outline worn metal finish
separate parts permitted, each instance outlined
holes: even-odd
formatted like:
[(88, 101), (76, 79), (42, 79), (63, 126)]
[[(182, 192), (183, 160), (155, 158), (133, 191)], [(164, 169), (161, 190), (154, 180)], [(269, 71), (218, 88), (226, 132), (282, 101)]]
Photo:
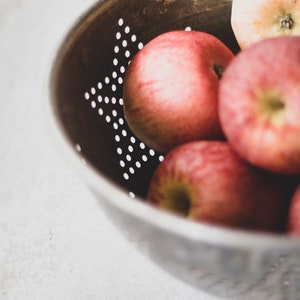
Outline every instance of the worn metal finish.
[(52, 68), (50, 87), (50, 102), (53, 119), (64, 148), (78, 165), (81, 173), (99, 200), (101, 205), (124, 234), (155, 262), (172, 274), (190, 284), (220, 297), (232, 299), (299, 299), (300, 292), (299, 279), (300, 272), (299, 255), (299, 242), (287, 237), (248, 233), (194, 223), (151, 208), (143, 202), (150, 178), (161, 157), (149, 149), (134, 137), (124, 122), (122, 108), (122, 80), (126, 67), (133, 56), (144, 44), (160, 33), (174, 29), (199, 30), (211, 33), (218, 37), (235, 52), (239, 50), (230, 25), (231, 0), (111, 0), (98, 2), (76, 22), (62, 43)]

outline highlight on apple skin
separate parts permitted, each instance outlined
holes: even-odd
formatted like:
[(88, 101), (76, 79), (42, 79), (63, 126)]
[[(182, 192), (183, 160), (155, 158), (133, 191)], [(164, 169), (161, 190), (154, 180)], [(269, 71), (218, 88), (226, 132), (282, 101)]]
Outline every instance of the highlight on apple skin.
[(284, 182), (281, 177), (252, 166), (239, 157), (231, 148), (227, 142), (217, 141), (195, 141), (178, 146), (168, 153), (156, 170), (150, 183), (147, 199), (154, 206), (195, 221), (235, 228), (262, 231), (280, 232), (285, 225), (287, 211), (286, 190)]
[(219, 95), (219, 113), (222, 129), (227, 139), (235, 151), (243, 158), (255, 165), (275, 173), (294, 174), (300, 174), (300, 43), (300, 37), (292, 36), (270, 38), (260, 41), (242, 51), (234, 58), (226, 69), (220, 82)]
[(217, 102), (219, 81), (224, 70), (234, 56), (231, 50), (216, 37), (207, 33), (196, 31), (177, 30), (164, 33), (156, 37), (144, 46), (134, 57), (126, 70), (123, 87), (124, 115), (129, 127), (136, 136), (151, 148), (162, 154), (166, 153), (176, 146), (196, 139), (224, 139), (220, 126), (217, 109)]
[(255, 43), (264, 39), (278, 36), (295, 35), (300, 36), (300, 0), (253, 0), (249, 1), (241, 0), (232, 0), (231, 25), (237, 41), (241, 49), (244, 49)]

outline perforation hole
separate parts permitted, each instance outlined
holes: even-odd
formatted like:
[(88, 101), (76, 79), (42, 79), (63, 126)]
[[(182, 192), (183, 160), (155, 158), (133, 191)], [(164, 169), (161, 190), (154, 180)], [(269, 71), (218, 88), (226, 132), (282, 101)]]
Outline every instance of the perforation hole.
[(126, 137), (127, 136), (127, 132), (124, 128), (122, 131), (123, 138), (124, 137)]
[(124, 152), (122, 150), (119, 146), (117, 149), (117, 153), (120, 155)]
[(131, 55), (129, 50), (126, 50), (125, 53), (125, 57), (127, 58), (131, 57), (129, 56)]
[(116, 54), (119, 53), (120, 49), (119, 46), (115, 46), (114, 51)]
[(116, 34), (116, 38), (118, 41), (121, 37), (121, 34), (122, 33), (118, 32)]
[(152, 149), (150, 149), (149, 152), (150, 156), (155, 156), (155, 151)]
[(121, 17), (118, 21), (118, 25), (121, 26), (125, 25), (124, 24), (124, 19), (122, 18)]
[(131, 40), (133, 43), (137, 41), (137, 37), (134, 33), (131, 37)]
[(125, 73), (126, 69), (124, 66), (120, 66), (120, 71), (123, 75)]
[(129, 192), (129, 197), (134, 199), (135, 198), (135, 194), (133, 192)]
[(123, 118), (119, 118), (119, 123), (120, 125), (124, 125), (124, 119)]
[(118, 75), (116, 71), (113, 71), (112, 76), (112, 78), (116, 79)]
[(129, 145), (128, 147), (128, 151), (131, 152), (135, 151), (134, 150), (133, 146)]
[(95, 101), (91, 101), (91, 106), (92, 108), (96, 108), (96, 102)]
[(113, 65), (116, 66), (118, 65), (118, 60), (119, 59), (115, 58), (113, 60)]
[(130, 27), (128, 26), (126, 26), (124, 30), (124, 31), (126, 34), (130, 33)]

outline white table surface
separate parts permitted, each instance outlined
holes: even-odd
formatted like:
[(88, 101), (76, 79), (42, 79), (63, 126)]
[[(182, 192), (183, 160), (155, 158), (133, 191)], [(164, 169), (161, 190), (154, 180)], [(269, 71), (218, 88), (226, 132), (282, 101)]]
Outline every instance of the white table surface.
[(92, 4), (93, 0), (0, 0), (0, 136), (1, 140), (0, 157), (0, 299), (6, 300), (19, 299), (59, 300), (92, 299), (109, 299), (194, 300), (217, 300), (175, 279), (155, 265), (123, 238), (107, 218), (86, 186), (81, 180), (75, 170), (61, 154), (49, 133), (45, 120), (45, 89), (50, 64), (57, 46), (66, 31), (79, 15)]

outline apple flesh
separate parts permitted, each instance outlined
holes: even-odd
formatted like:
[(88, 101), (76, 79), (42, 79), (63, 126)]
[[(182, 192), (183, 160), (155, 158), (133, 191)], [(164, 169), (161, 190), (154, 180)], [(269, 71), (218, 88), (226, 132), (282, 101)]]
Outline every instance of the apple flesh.
[(253, 0), (249, 1), (241, 0), (233, 0), (232, 2), (231, 25), (237, 41), (241, 49), (243, 49), (263, 39), (277, 36), (292, 35), (300, 35), (300, 1), (296, 0)]
[(160, 153), (166, 153), (179, 144), (198, 139), (222, 139), (223, 135), (219, 123), (217, 109), (217, 100), (219, 80), (224, 70), (234, 55), (220, 40), (213, 36), (204, 32), (179, 30), (167, 32), (156, 37), (147, 44), (135, 55), (125, 73), (123, 90), (124, 114), (129, 127), (137, 137), (150, 147)]
[(295, 174), (300, 174), (300, 76), (300, 37), (292, 36), (265, 39), (241, 51), (232, 61), (225, 71), (220, 83), (219, 96), (219, 113), (221, 125), (224, 133), (233, 148), (240, 156), (256, 166), (278, 173)]
[(156, 170), (150, 183), (147, 199), (154, 206), (195, 221), (251, 230), (274, 231), (282, 230), (286, 220), (286, 207), (285, 184), (281, 177), (259, 169), (242, 160), (231, 148), (227, 142), (217, 141), (194, 141), (177, 147), (168, 153)]

